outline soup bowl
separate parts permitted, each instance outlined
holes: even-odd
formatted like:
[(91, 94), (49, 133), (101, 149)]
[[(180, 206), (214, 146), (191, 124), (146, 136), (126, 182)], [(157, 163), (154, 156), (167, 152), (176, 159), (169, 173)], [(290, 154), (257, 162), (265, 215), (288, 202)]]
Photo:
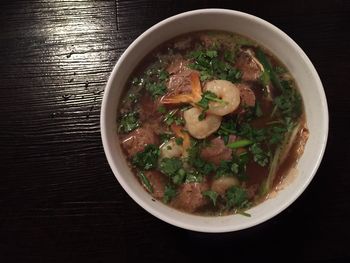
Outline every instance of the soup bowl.
[[(235, 231), (254, 226), (267, 220), (281, 212), (297, 199), (309, 184), (316, 172), (322, 159), (326, 145), (328, 133), (328, 111), (326, 98), (321, 81), (314, 67), (306, 55), (296, 43), (282, 31), (273, 25), (257, 17), (237, 11), (221, 9), (203, 9), (183, 13), (164, 20), (153, 26), (137, 38), (125, 51), (120, 57), (113, 70), (106, 86), (101, 109), (101, 133), (104, 150), (110, 166), (114, 174), (121, 185), (133, 200), (150, 213), (160, 219), (173, 225), (190, 230), (204, 232), (224, 232)], [(182, 34), (202, 30), (219, 30), (237, 33), (254, 40), (271, 52), (287, 67), (297, 83), (304, 102), (307, 124), (310, 134), (303, 154), (297, 164), (298, 174), (291, 183), (279, 191), (275, 196), (248, 210), (250, 217), (243, 216), (238, 214), (212, 217), (206, 216), (201, 216), (185, 213), (170, 207), (153, 198), (143, 188), (128, 166), (122, 151), (117, 133), (117, 111), (123, 89), (129, 77), (142, 58), (156, 47), (166, 41)]]

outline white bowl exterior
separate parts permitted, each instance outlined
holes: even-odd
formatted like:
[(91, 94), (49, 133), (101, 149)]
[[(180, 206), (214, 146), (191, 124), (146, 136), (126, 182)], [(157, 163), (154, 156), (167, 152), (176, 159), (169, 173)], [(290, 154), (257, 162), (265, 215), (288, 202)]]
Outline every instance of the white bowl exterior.
[[(280, 30), (271, 24), (259, 18), (240, 12), (221, 9), (204, 9), (184, 13), (167, 19), (152, 27), (136, 39), (128, 48), (119, 59), (111, 75), (106, 87), (101, 110), (101, 131), (104, 149), (109, 163), (116, 177), (124, 189), (136, 202), (153, 215), (171, 224), (190, 230), (205, 232), (225, 232), (239, 230), (259, 224), (276, 215), (290, 205), (305, 189), (313, 177), (321, 161), (325, 149), (328, 133), (328, 111), (326, 99), (322, 85), (317, 73), (309, 59), (296, 43)], [(154, 202), (149, 194), (144, 190), (130, 170), (125, 161), (116, 134), (116, 116), (119, 99), (126, 81), (134, 69), (146, 54), (165, 41), (178, 35), (199, 30), (220, 30), (238, 33), (248, 37), (267, 48), (281, 60), (287, 67), (296, 80), (304, 101), (308, 127), (310, 132), (310, 136), (305, 148), (305, 151), (298, 164), (299, 174), (293, 182), (284, 189), (278, 192), (277, 196), (249, 210), (251, 217), (246, 217), (239, 215), (234, 215), (219, 217), (202, 217), (181, 212), (171, 208), (158, 201)]]

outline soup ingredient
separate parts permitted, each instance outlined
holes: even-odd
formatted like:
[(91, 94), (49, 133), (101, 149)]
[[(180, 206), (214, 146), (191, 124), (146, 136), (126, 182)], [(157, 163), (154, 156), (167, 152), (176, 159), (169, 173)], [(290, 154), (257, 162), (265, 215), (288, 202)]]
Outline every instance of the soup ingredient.
[(156, 145), (150, 144), (148, 144), (144, 149), (144, 151), (136, 153), (133, 157), (132, 160), (133, 165), (137, 167), (142, 170), (149, 170), (157, 167), (157, 163), (158, 157), (160, 153), (159, 149)]
[(138, 113), (136, 112), (130, 112), (126, 114), (121, 118), (119, 128), (119, 132), (126, 133), (130, 132), (134, 130), (140, 126), (140, 124), (138, 120)]
[(202, 90), (201, 89), (201, 85), (199, 79), (198, 73), (193, 72), (190, 74), (191, 84), (191, 93), (178, 94), (176, 95), (164, 96), (160, 101), (161, 103), (166, 104), (190, 103), (193, 104), (201, 99)]
[(209, 101), (209, 108), (207, 112), (213, 114), (220, 116), (223, 116), (232, 112), (237, 109), (240, 103), (240, 92), (238, 88), (232, 83), (228, 81), (224, 80), (213, 80), (206, 83), (204, 87), (204, 91), (209, 91), (214, 93), (218, 98), (223, 101)]
[(158, 138), (157, 136), (152, 129), (148, 126), (144, 126), (137, 129), (133, 131), (126, 136), (124, 138), (122, 141), (122, 145), (126, 152), (127, 152), (128, 156), (133, 156), (139, 152), (143, 151), (146, 145), (153, 145), (158, 144)]
[(222, 196), (224, 196), (226, 192), (230, 187), (239, 185), (239, 181), (236, 177), (230, 176), (225, 176), (214, 180), (212, 183), (211, 188), (214, 191), (218, 194)]
[(183, 153), (183, 147), (180, 145), (176, 143), (175, 138), (173, 138), (168, 141), (168, 142), (163, 143), (160, 147), (160, 156), (161, 158), (165, 158), (180, 157)]
[(203, 139), (207, 137), (211, 134), (215, 132), (220, 127), (221, 121), (221, 116), (214, 115), (210, 114), (206, 114), (203, 120), (198, 120), (202, 113), (202, 110), (199, 109), (194, 107), (185, 111), (184, 111), (183, 115), (186, 123), (185, 126), (189, 133), (194, 137), (198, 139)]
[(154, 170), (150, 171), (140, 172), (141, 176), (142, 174), (141, 181), (146, 189), (147, 190), (152, 193), (152, 195), (156, 198), (163, 198), (165, 190), (165, 186), (167, 181), (165, 176), (161, 173), (159, 171)]
[(202, 181), (204, 182), (185, 183), (181, 185), (180, 186), (178, 192), (177, 198), (174, 200), (173, 205), (181, 209), (189, 212), (193, 212), (204, 206), (208, 204), (208, 200), (204, 195), (203, 197), (202, 192), (209, 190), (209, 185), (207, 181)]
[(232, 213), (247, 215), (244, 210), (263, 201), (266, 197), (282, 179), (284, 174), (295, 164), (302, 151), (307, 138), (307, 132), (301, 97), (289, 72), (279, 61), (252, 41), (235, 34), (209, 31), (191, 33), (178, 40), (171, 40), (149, 54), (138, 67), (126, 87), (126, 93), (119, 110), (118, 127), (118, 134), (130, 165), (141, 184), (155, 198), (183, 211), (204, 215), (224, 215)]

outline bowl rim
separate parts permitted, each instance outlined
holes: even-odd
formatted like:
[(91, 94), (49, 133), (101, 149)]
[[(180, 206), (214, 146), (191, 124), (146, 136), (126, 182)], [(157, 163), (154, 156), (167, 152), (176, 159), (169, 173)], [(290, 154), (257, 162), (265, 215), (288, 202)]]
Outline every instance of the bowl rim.
[[(314, 66), (303, 50), (299, 46), (296, 42), (280, 29), (269, 22), (256, 16), (244, 12), (228, 9), (210, 8), (198, 9), (177, 14), (161, 21), (157, 23), (145, 31), (134, 40), (126, 49), (119, 58), (110, 75), (106, 85), (101, 107), (100, 122), (101, 135), (103, 147), (108, 163), (112, 170), (114, 175), (123, 188), (135, 202), (148, 212), (161, 220), (178, 227), (193, 231), (211, 233), (219, 233), (237, 231), (252, 227), (260, 224), (270, 219), (280, 213), (293, 203), (304, 191), (314, 177), (319, 167), (325, 152), (328, 137), (329, 127), (329, 115), (326, 95), (320, 78)], [(150, 34), (154, 31), (170, 22), (186, 17), (197, 14), (212, 14), (217, 13), (240, 16), (252, 20), (257, 23), (262, 25), (277, 33), (289, 43), (299, 54), (306, 64), (319, 90), (322, 104), (322, 112), (324, 115), (324, 126), (320, 128), (324, 131), (321, 137), (321, 148), (318, 154), (316, 163), (313, 166), (310, 175), (296, 191), (291, 195), (276, 209), (269, 211), (263, 216), (248, 221), (244, 224), (229, 226), (225, 226), (218, 228), (212, 228), (208, 227), (204, 228), (195, 224), (186, 224), (161, 213), (142, 199), (138, 197), (119, 174), (113, 159), (109, 146), (109, 141), (106, 128), (107, 99), (112, 88), (113, 79), (116, 74), (118, 69), (123, 63), (132, 49), (142, 41), (145, 36)], [(199, 217), (196, 215), (190, 215), (194, 217)]]

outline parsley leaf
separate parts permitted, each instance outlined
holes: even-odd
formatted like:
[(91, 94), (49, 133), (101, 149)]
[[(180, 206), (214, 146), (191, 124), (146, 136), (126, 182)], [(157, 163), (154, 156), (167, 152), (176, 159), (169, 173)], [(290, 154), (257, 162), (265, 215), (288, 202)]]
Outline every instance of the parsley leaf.
[(149, 170), (155, 168), (156, 168), (160, 152), (159, 148), (155, 145), (151, 144), (148, 144), (143, 151), (135, 154), (132, 159), (132, 164), (136, 167), (142, 170)]
[(140, 125), (138, 118), (138, 113), (136, 112), (130, 112), (121, 117), (119, 126), (118, 130), (119, 132), (128, 133), (135, 129), (139, 127)]

